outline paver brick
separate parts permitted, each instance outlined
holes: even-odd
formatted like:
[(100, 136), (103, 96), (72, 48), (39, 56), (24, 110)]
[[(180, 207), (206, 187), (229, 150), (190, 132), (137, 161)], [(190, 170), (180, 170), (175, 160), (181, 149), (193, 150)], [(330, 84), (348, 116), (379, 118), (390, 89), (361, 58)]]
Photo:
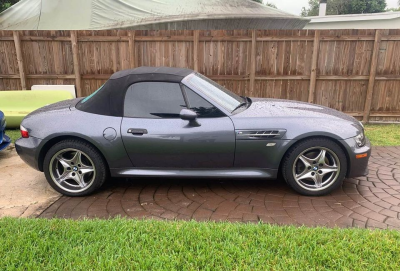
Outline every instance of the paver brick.
[(400, 229), (400, 147), (375, 147), (369, 165), (370, 172), (369, 176), (349, 179), (345, 180), (342, 188), (336, 190), (330, 195), (319, 197), (308, 197), (297, 194), (282, 181), (270, 182), (261, 182), (257, 180), (226, 180), (222, 181), (217, 179), (197, 180), (171, 180), (137, 179), (133, 182), (126, 180), (114, 180), (95, 195), (81, 198), (62, 197), (41, 213), (39, 217), (47, 218), (60, 217), (77, 219), (88, 218), (107, 218), (119, 216), (128, 216), (132, 218), (148, 218), (166, 220), (187, 220), (194, 219), (200, 221), (208, 220), (238, 222), (266, 223), (315, 226), (376, 228), (391, 228)]

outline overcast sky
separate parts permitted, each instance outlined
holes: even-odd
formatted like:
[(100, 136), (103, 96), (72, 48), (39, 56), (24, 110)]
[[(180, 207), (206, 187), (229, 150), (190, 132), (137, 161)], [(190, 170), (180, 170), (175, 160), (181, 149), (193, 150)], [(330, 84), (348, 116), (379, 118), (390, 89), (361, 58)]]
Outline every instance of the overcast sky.
[[(262, 0), (266, 3), (267, 2), (273, 3), (280, 9), (293, 14), (299, 15), (301, 12), (302, 7), (307, 7), (308, 5), (308, 0)], [(399, 1), (397, 0), (386, 0), (387, 4), (388, 4), (388, 8), (398, 7), (397, 2)]]

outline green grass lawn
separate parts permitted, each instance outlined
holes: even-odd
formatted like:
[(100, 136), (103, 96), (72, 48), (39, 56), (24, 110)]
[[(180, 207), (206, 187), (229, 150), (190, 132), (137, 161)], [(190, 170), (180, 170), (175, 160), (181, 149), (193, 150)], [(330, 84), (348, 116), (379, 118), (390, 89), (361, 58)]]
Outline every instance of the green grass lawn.
[(400, 146), (400, 125), (394, 124), (390, 125), (366, 125), (365, 128), (366, 133), (367, 137), (371, 140), (372, 145), (377, 146)]
[(149, 220), (144, 221), (117, 219), (111, 220), (98, 220), (22, 219), (0, 218), (0, 270), (18, 269), (23, 270), (176, 270), (315, 270), (327, 269), (334, 270), (400, 270), (400, 232), (384, 230), (336, 229), (277, 226), (262, 224), (180, 222), (168, 222)]
[[(365, 125), (365, 129), (367, 137), (371, 140), (372, 145), (377, 146), (400, 146), (400, 125), (391, 124), (393, 125)], [(5, 133), (13, 139), (13, 142), (20, 137), (20, 130), (7, 130)]]
[(11, 138), (13, 143), (16, 142), (14, 141), (21, 137), (21, 135), (20, 130), (6, 130), (6, 133), (5, 134)]

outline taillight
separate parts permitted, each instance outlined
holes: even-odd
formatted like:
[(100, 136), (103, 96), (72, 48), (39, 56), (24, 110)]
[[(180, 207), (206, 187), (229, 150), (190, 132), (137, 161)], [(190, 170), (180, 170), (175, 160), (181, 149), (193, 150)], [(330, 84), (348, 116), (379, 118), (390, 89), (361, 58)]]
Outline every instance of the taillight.
[(22, 138), (29, 138), (29, 133), (27, 129), (21, 125), (20, 126), (20, 130)]

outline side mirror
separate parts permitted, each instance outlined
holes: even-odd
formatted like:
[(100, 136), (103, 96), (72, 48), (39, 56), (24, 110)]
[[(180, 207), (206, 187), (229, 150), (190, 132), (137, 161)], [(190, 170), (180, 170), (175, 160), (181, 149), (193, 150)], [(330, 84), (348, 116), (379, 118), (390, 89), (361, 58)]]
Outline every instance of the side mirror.
[(182, 109), (180, 112), (180, 117), (182, 120), (186, 120), (189, 121), (189, 125), (187, 125), (193, 127), (197, 127), (201, 126), (197, 121), (197, 114), (193, 111), (189, 109)]
[(180, 112), (180, 118), (183, 120), (193, 121), (196, 120), (197, 116), (197, 114), (193, 111), (189, 109), (182, 109)]

